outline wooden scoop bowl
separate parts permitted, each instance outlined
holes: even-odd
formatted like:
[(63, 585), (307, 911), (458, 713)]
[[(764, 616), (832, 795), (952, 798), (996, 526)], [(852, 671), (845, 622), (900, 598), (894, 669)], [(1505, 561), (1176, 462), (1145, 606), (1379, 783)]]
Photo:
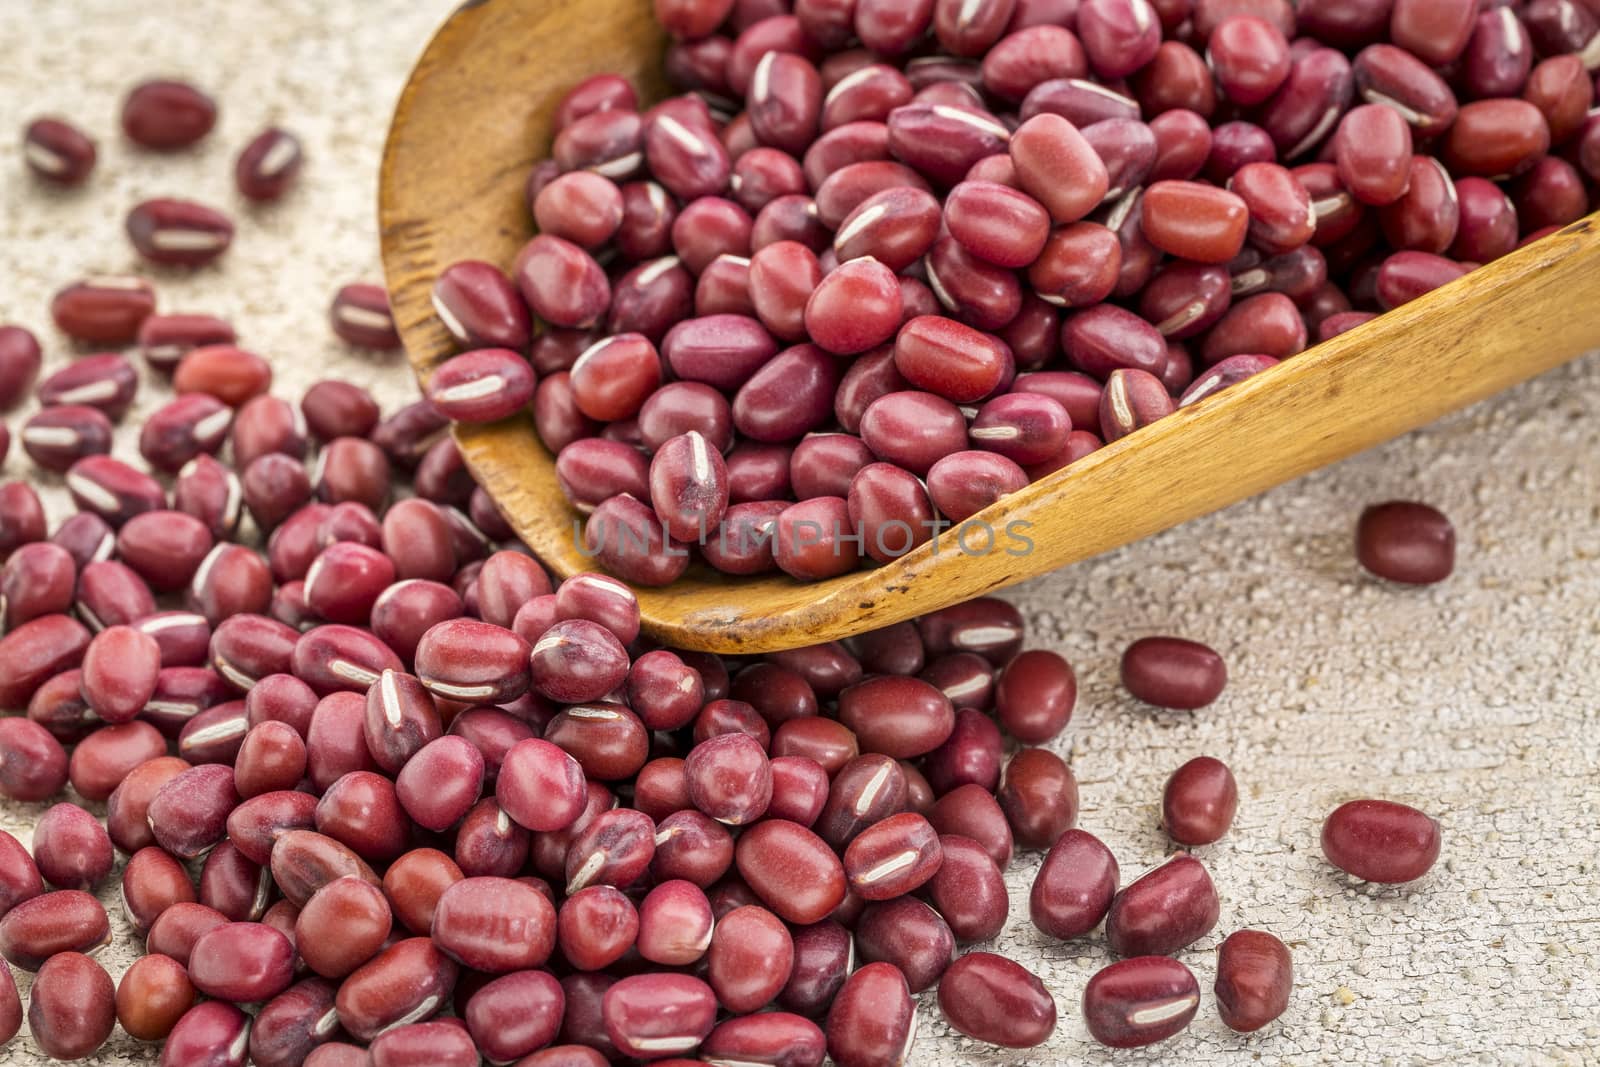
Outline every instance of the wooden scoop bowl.
[[(1596, 215), (1123, 439), (1004, 499), (977, 516), (997, 530), (1028, 522), (1030, 553), (967, 555), (944, 538), (938, 553), (926, 544), (892, 564), (806, 585), (780, 574), (736, 579), (697, 565), (668, 589), (637, 589), (644, 631), (671, 647), (749, 654), (841, 638), (951, 605), (1089, 557), (1203, 515), (1427, 423), (1600, 346), (1600, 316), (1592, 302), (1600, 287), (1600, 215)], [(380, 215), (383, 257), (396, 322), (421, 380), (456, 350), (430, 305), (434, 277), (457, 259), (483, 259), (508, 267), (531, 233), (522, 188), (530, 167), (549, 152), (552, 114), (563, 92), (587, 75), (614, 71), (632, 79), (645, 100), (668, 94), (660, 69), (666, 42), (644, 0), (476, 0), (455, 11), (430, 42), (399, 99), (381, 169)], [(525, 414), (491, 426), (459, 426), (455, 432), (466, 461), (527, 545), (560, 577), (596, 568), (573, 544), (575, 514), (558, 488), (553, 459)]]

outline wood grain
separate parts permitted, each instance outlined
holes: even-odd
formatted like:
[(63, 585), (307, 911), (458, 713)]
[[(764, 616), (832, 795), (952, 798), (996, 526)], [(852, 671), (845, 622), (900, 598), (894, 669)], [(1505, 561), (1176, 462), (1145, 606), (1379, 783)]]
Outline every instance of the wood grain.
[[(698, 566), (667, 590), (638, 590), (644, 628), (657, 641), (683, 648), (745, 654), (835, 639), (923, 614), (1104, 552), (1202, 515), (1430, 422), (1600, 345), (1600, 321), (1576, 294), (1594, 293), (1600, 281), (1600, 215), (1596, 215), (1094, 454), (975, 516), (1000, 534), (999, 545), (1020, 549), (1003, 531), (1018, 531), (1032, 543), (1026, 554), (962, 551), (946, 537), (883, 567), (806, 585), (781, 576), (737, 580)], [(455, 349), (431, 310), (429, 291), (436, 273), (456, 260), (475, 257), (508, 266), (530, 231), (521, 189), (529, 168), (549, 150), (551, 114), (562, 92), (588, 74), (614, 70), (633, 78), (647, 99), (665, 93), (658, 63), (664, 44), (645, 0), (486, 0), (459, 9), (432, 40), (402, 94), (389, 135), (381, 174), (380, 217), (384, 261), (397, 323), (421, 379)], [(574, 545), (575, 517), (557, 486), (552, 459), (525, 416), (494, 425), (456, 430), (465, 459), (525, 542), (562, 577), (594, 567)], [(975, 527), (966, 543), (977, 550), (984, 535)]]

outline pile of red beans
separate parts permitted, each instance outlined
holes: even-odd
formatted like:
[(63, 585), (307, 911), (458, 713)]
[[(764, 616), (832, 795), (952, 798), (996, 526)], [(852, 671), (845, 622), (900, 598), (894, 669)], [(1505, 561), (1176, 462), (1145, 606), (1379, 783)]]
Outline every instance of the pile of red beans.
[[(139, 376), (119, 353), (84, 356), (36, 385), (41, 407), (18, 436), (38, 467), (62, 473), (79, 511), (51, 531), (27, 482), (0, 484), (0, 711), (0, 764), (0, 795), (20, 803), (56, 802), (39, 816), (30, 849), (0, 832), (0, 957), (35, 974), (26, 1013), (35, 1043), (60, 1060), (92, 1055), (119, 1022), (134, 1038), (163, 1042), (161, 1063), (331, 1067), (515, 1063), (528, 1067), (599, 1067), (616, 1059), (857, 1067), (904, 1062), (915, 1037), (915, 994), (932, 989), (955, 1030), (1001, 1047), (1038, 1046), (1057, 1022), (1053, 994), (1014, 960), (961, 947), (995, 938), (1009, 915), (1004, 872), (1017, 849), (1047, 850), (1028, 900), (1031, 921), (1047, 937), (1081, 938), (1102, 925), (1116, 961), (1090, 979), (1081, 1006), (1092, 1036), (1116, 1048), (1148, 1044), (1181, 1032), (1200, 1006), (1197, 978), (1175, 955), (1215, 929), (1221, 902), (1202, 861), (1185, 852), (1124, 886), (1111, 850), (1077, 825), (1077, 782), (1048, 744), (1070, 721), (1078, 687), (1071, 667), (1052, 651), (1023, 651), (1023, 620), (1008, 603), (986, 598), (839, 643), (735, 660), (658, 648), (640, 635), (637, 600), (610, 576), (582, 574), (557, 585), (520, 547), (443, 432), (450, 416), (470, 418), (473, 374), (441, 370), (427, 399), (384, 417), (363, 388), (325, 380), (294, 403), (271, 395), (271, 367), (213, 317), (158, 315), (149, 285), (92, 278), (61, 291), (52, 309), (58, 328), (81, 343), (136, 346), (178, 394), (141, 427), (141, 467), (111, 457), (111, 427), (131, 406)], [(1439, 825), (1403, 804), (1360, 799), (1328, 816), (1321, 843), (1330, 862), (1362, 880), (1403, 883), (1423, 876), (1440, 852)], [(1216, 1003), (1227, 1026), (1252, 1032), (1285, 1011), (1293, 982), (1288, 949), (1266, 931), (1236, 929), (1217, 949)], [(1395, 502), (1363, 515), (1357, 551), (1369, 570), (1400, 582), (1439, 581), (1453, 563), (1454, 531), (1431, 508)], [(1175, 638), (1146, 638), (1127, 648), (1121, 678), (1132, 696), (1162, 708), (1199, 710), (1221, 695), (1227, 668), (1211, 648)], [(1163, 826), (1186, 849), (1219, 841), (1234, 819), (1238, 787), (1225, 764), (1200, 756), (1175, 771), (1163, 797)], [(180, 148), (208, 132), (216, 107), (189, 85), (149, 82), (128, 97), (123, 129), (145, 148)], [(226, 248), (231, 229), (155, 200), (129, 216), (129, 240), (156, 262), (201, 262)], [(84, 180), (95, 158), (59, 119), (29, 127), (27, 161), (49, 181)], [(120, 851), (122, 904), (147, 953), (116, 984), (91, 956), (110, 941), (111, 923), (94, 893), (112, 877)], [(382, 289), (349, 285), (334, 300), (332, 328), (356, 345), (395, 344)], [(293, 137), (269, 130), (239, 157), (240, 189), (286, 190)], [(0, 326), (0, 407), (33, 389), (41, 348), (26, 329)], [(655, 451), (692, 471), (722, 455), (692, 426), (662, 438)], [(442, 282), (441, 308), (453, 329), (486, 320), (471, 285), (458, 300)], [(9, 969), (0, 966), (0, 1040), (19, 1032), (24, 1010)]]
[(626, 80), (602, 74), (578, 84), (555, 106), (553, 156), (531, 172), (526, 194), (537, 231), (510, 268), (470, 260), (446, 269), (434, 290), (439, 315), (467, 352), (438, 369), (428, 394), (453, 420), (491, 421), (531, 409), (572, 505), (587, 515), (586, 545), (610, 571), (636, 584), (669, 584), (697, 557), (730, 574), (779, 570), (807, 581), (894, 559), (949, 527), (981, 522), (985, 506), (1111, 442), (1581, 217), (1600, 174), (1600, 116), (1591, 114), (1600, 55), (1599, 0), (1008, 0), (656, 0), (656, 16), (673, 37), (665, 72), (684, 93), (643, 109)]

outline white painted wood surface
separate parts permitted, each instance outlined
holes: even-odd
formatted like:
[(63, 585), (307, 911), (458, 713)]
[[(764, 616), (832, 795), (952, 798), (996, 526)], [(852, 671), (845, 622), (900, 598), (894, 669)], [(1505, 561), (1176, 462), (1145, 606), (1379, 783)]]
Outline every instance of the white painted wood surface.
[[(1128, 879), (1160, 860), (1168, 846), (1156, 822), (1162, 781), (1183, 760), (1205, 752), (1228, 760), (1241, 782), (1241, 814), (1228, 838), (1202, 851), (1224, 896), (1220, 928), (1183, 957), (1200, 975), (1205, 1001), (1190, 1031), (1153, 1051), (1109, 1054), (1090, 1043), (1076, 1010), (1084, 982), (1108, 958), (1100, 939), (1051, 944), (1027, 923), (1025, 894), (1040, 857), (1024, 853), (1012, 867), (1013, 915), (996, 948), (1034, 966), (1057, 996), (1061, 1022), (1048, 1046), (1026, 1053), (993, 1053), (948, 1031), (928, 995), (913, 1063), (1471, 1064), (1600, 1063), (1600, 458), (1600, 362), (1591, 357), (1446, 422), (1221, 514), (1014, 591), (1033, 623), (1033, 644), (1061, 649), (1080, 671), (1079, 711), (1061, 741), (1083, 785), (1083, 825), (1111, 844)], [(38, 330), (53, 369), (69, 355), (47, 319), (50, 293), (79, 273), (139, 269), (121, 231), (124, 212), (146, 196), (188, 196), (233, 212), (239, 231), (223, 265), (196, 272), (154, 271), (163, 310), (216, 312), (234, 320), (243, 344), (271, 358), (283, 396), (331, 373), (364, 382), (391, 408), (413, 391), (402, 358), (347, 350), (325, 327), (327, 301), (341, 282), (379, 276), (373, 217), (376, 163), (390, 104), (423, 40), (450, 7), (448, 0), (291, 0), (135, 5), (123, 0), (0, 2), (0, 177), (0, 317)], [(1390, 796), (1428, 809), (1444, 823), (1444, 856), (1427, 879), (1403, 891), (1357, 887), (1327, 867), (1316, 842), (1322, 816), (1357, 795)], [(1396, 496), (1428, 499), (1457, 521), (1461, 553), (1456, 577), (1433, 590), (1403, 591), (1365, 579), (1351, 560), (1350, 527), (1363, 504)], [(1216, 942), (1241, 925), (1274, 930), (1294, 949), (1298, 985), (1285, 1019), (1252, 1039), (1234, 1036), (1218, 1022), (1210, 990)], [(1192, 716), (1140, 709), (1116, 687), (1116, 657), (1131, 638), (1160, 631), (1207, 640), (1227, 657), (1233, 681), (1218, 704)], [(121, 94), (142, 76), (188, 75), (221, 100), (219, 128), (197, 152), (161, 157), (130, 149), (116, 129)], [(84, 190), (48, 192), (23, 175), (17, 130), (43, 112), (66, 114), (99, 140), (101, 164)], [(287, 125), (306, 140), (309, 161), (299, 189), (278, 207), (247, 208), (232, 190), (233, 153), (266, 123)], [(3, 476), (43, 482), (54, 519), (65, 513), (58, 478), (40, 476), (15, 444)], [(155, 1051), (118, 1032), (94, 1063), (155, 1063)], [(134, 456), (137, 419), (167, 395), (148, 378), (118, 448)], [(105, 960), (118, 975), (137, 951), (122, 922)], [(23, 836), (43, 806), (5, 805), (0, 823)], [(4, 1065), (45, 1063), (25, 1034), (0, 1053)], [(1597, 313), (1592, 294), (1574, 294), (1573, 313)], [(100, 895), (118, 911), (115, 880)]]

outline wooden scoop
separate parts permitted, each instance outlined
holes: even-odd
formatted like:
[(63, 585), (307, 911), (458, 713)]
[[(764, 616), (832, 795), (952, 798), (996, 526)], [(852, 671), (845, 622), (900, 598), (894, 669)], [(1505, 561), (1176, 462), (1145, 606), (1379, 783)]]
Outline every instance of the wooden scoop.
[[(669, 646), (734, 654), (782, 649), (845, 637), (951, 605), (1120, 546), (1205, 514), (1404, 433), (1600, 346), (1600, 218), (1600, 213), (1131, 435), (1010, 496), (976, 516), (998, 531), (1022, 529), (1033, 546), (1026, 554), (962, 552), (945, 536), (937, 552), (926, 544), (892, 564), (805, 585), (780, 574), (736, 579), (697, 565), (668, 589), (637, 589), (644, 631)], [(456, 350), (430, 306), (430, 287), (443, 268), (460, 259), (486, 259), (508, 268), (531, 232), (522, 188), (531, 166), (549, 153), (552, 114), (563, 92), (587, 75), (611, 71), (631, 78), (645, 100), (668, 94), (660, 69), (666, 40), (652, 18), (650, 0), (481, 0), (465, 4), (443, 25), (425, 50), (398, 102), (382, 165), (380, 203), (382, 249), (394, 316), (421, 380)], [(560, 577), (597, 568), (574, 545), (574, 518), (529, 415), (492, 425), (457, 427), (457, 440), (469, 466), (528, 546)]]

